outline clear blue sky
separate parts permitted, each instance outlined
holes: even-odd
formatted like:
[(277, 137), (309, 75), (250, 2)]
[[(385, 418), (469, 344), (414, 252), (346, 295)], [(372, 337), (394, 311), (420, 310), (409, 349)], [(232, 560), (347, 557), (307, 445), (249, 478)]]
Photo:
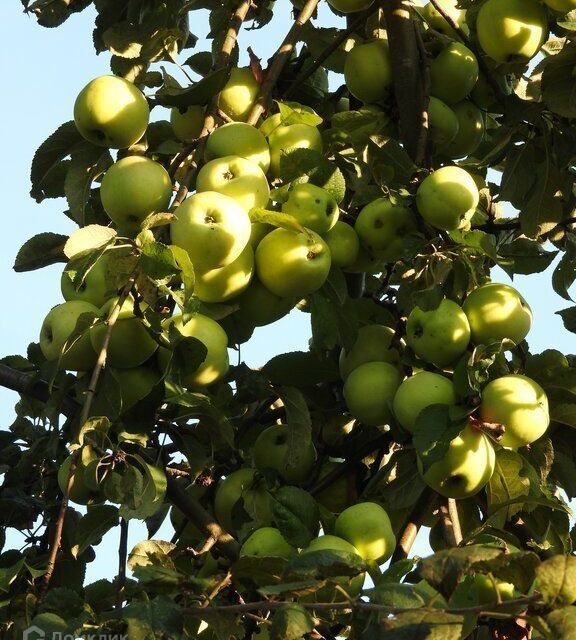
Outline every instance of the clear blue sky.
[[(42, 320), (50, 308), (61, 301), (59, 286), (61, 265), (23, 274), (14, 274), (12, 267), (16, 253), (25, 240), (42, 231), (70, 233), (74, 227), (62, 213), (66, 207), (64, 200), (48, 200), (38, 206), (29, 196), (29, 172), (31, 160), (38, 145), (62, 123), (72, 118), (73, 103), (78, 92), (93, 77), (109, 72), (108, 55), (95, 56), (91, 36), (94, 15), (92, 8), (74, 16), (59, 29), (46, 29), (38, 26), (33, 18), (24, 15), (19, 0), (4, 0), (0, 5), (0, 41), (4, 46), (5, 76), (11, 82), (5, 83), (4, 98), (0, 103), (0, 117), (4, 147), (0, 186), (3, 202), (4, 238), (0, 259), (0, 270), (4, 287), (4, 309), (0, 334), (0, 355), (24, 354), (28, 343), (37, 339)], [(515, 284), (528, 300), (534, 310), (534, 324), (529, 340), (534, 353), (548, 348), (557, 348), (567, 353), (574, 351), (574, 337), (565, 330), (559, 317), (554, 312), (570, 305), (551, 291), (550, 270), (544, 274), (516, 279)], [(250, 366), (259, 366), (277, 353), (306, 348), (310, 330), (307, 315), (295, 311), (287, 318), (272, 326), (260, 329), (252, 340), (241, 349), (243, 358)], [(249, 44), (264, 63), (288, 30), (291, 6), (288, 0), (279, 0), (274, 9), (281, 14), (263, 31), (242, 32), (240, 41), (242, 52)], [(88, 579), (114, 576), (116, 559), (115, 538), (118, 532), (113, 532), (98, 550), (106, 554), (88, 568)], [(17, 399), (15, 394), (0, 388), (0, 428), (7, 428), (13, 419), (13, 406)], [(206, 12), (195, 12), (192, 30), (198, 36), (206, 32)], [(339, 22), (331, 13), (322, 7), (323, 24)], [(131, 539), (135, 543), (144, 533), (133, 525)], [(426, 554), (426, 544), (418, 544), (414, 551)], [(184, 80), (176, 68), (168, 64), (171, 73)], [(164, 534), (169, 539), (171, 531), (169, 526), (157, 536)], [(494, 278), (509, 281), (500, 271)], [(199, 41), (196, 51), (207, 49)], [(154, 117), (165, 118), (168, 112), (159, 113)]]

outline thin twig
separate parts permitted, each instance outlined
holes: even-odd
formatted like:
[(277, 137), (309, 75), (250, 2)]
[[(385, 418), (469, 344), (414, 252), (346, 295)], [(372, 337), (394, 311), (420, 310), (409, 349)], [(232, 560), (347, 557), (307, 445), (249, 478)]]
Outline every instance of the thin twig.
[(231, 584), (232, 580), (232, 575), (229, 571), (224, 578), (216, 584), (211, 593), (207, 597), (205, 601), (201, 604), (201, 608), (208, 608), (214, 599), (220, 592)]
[(433, 510), (438, 500), (438, 495), (429, 488), (425, 488), (420, 497), (415, 504), (405, 524), (401, 534), (397, 541), (396, 547), (392, 559), (392, 563), (408, 557), (415, 541), (423, 520), (429, 512)]
[(462, 540), (462, 536), (458, 517), (456, 509), (455, 520), (451, 519), (454, 514), (454, 504), (450, 505), (451, 501), (455, 502), (451, 499), (447, 499), (439, 508), (440, 518), (443, 530), (444, 538), (449, 547), (457, 547)]
[(414, 20), (413, 25), (420, 58), (420, 66), (422, 70), (421, 78), (422, 82), (423, 98), (422, 105), (422, 116), (420, 132), (417, 141), (415, 155), (415, 164), (420, 167), (427, 157), (427, 153), (429, 134), (429, 109), (431, 86), (430, 65), (428, 55), (424, 45), (418, 24)]
[(463, 537), (462, 534), (459, 515), (457, 505), (456, 499), (449, 498), (447, 504), (448, 510), (452, 524), (456, 545), (460, 545)]
[(120, 524), (120, 536), (118, 552), (119, 560), (117, 583), (117, 598), (116, 603), (117, 609), (121, 609), (124, 598), (124, 593), (126, 581), (127, 545), (128, 547), (128, 521), (121, 517)]

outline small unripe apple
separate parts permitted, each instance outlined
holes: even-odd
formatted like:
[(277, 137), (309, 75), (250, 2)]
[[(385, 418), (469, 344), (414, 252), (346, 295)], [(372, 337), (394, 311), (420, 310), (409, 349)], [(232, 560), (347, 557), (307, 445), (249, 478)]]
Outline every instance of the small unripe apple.
[(576, 8), (576, 0), (544, 0), (545, 4), (552, 9), (563, 14), (567, 13), (571, 11)]
[(379, 504), (371, 502), (362, 502), (346, 508), (337, 518), (334, 530), (336, 535), (346, 540), (352, 544), (364, 560), (384, 563), (392, 554), (396, 545), (396, 539), (387, 512)]
[(329, 231), (337, 222), (339, 214), (339, 208), (333, 197), (325, 190), (315, 185), (308, 183), (300, 183), (293, 186), (288, 193), (288, 199), (282, 204), (282, 211), (296, 218), (300, 224), (322, 235)]
[(282, 156), (287, 155), (297, 149), (309, 149), (321, 153), (323, 150), (323, 144), (321, 135), (317, 128), (306, 124), (292, 124), (290, 125), (281, 125), (274, 129), (268, 138), (270, 149), (270, 171), (273, 177), (281, 177), (281, 160)]
[(250, 246), (251, 244), (253, 250), (256, 251), (256, 249), (262, 239), (275, 228), (271, 225), (265, 223), (253, 222), (251, 225)]
[(485, 131), (484, 117), (481, 110), (473, 103), (467, 99), (451, 107), (458, 121), (458, 132), (455, 138), (450, 142), (439, 150), (443, 154), (452, 159), (462, 158), (471, 155), (477, 148), (483, 140)]
[(278, 296), (270, 291), (257, 279), (253, 278), (249, 286), (241, 295), (234, 299), (234, 303), (239, 305), (239, 310), (233, 315), (238, 315), (241, 320), (254, 327), (264, 326), (275, 322), (289, 313), (296, 303), (295, 299), (291, 297), (287, 298)]
[(237, 121), (246, 121), (257, 98), (260, 90), (260, 86), (250, 68), (241, 68), (233, 67), (228, 81), (219, 95), (218, 100), (218, 107), (231, 119)]
[(456, 396), (454, 386), (451, 380), (437, 373), (425, 371), (421, 371), (403, 381), (396, 393), (393, 404), (394, 413), (397, 419), (406, 430), (412, 432), (419, 414), (427, 407), (435, 404), (452, 405), (456, 404)]
[(341, 349), (339, 360), (339, 371), (344, 381), (354, 369), (368, 362), (387, 362), (397, 366), (400, 360), (399, 345), (392, 345), (395, 334), (392, 328), (382, 325), (373, 324), (360, 327), (356, 340), (349, 351)]
[(108, 251), (99, 257), (85, 277), (83, 281), (77, 289), (69, 272), (64, 270), (61, 277), (61, 291), (63, 296), (66, 301), (71, 301), (75, 300), (88, 302), (98, 307), (102, 306), (110, 296), (116, 293), (109, 290), (107, 282), (108, 263), (110, 258), (111, 253)]
[(139, 141), (145, 133), (149, 120), (149, 107), (146, 99), (140, 90), (132, 83), (118, 76), (106, 75), (97, 78), (88, 83), (77, 97), (74, 107), (74, 119), (77, 127), (82, 136), (94, 144), (101, 146), (118, 149), (129, 147)]
[(212, 160), (205, 164), (199, 172), (196, 181), (196, 192), (216, 192), (228, 196), (247, 211), (255, 207), (264, 207), (268, 202), (270, 191), (267, 179), (261, 168), (256, 164), (239, 156), (227, 156)]
[(203, 272), (197, 270), (195, 274), (194, 294), (203, 302), (215, 303), (224, 302), (243, 293), (249, 285), (254, 271), (254, 252), (249, 243), (237, 259), (224, 267)]
[(344, 14), (353, 13), (365, 10), (373, 4), (374, 0), (327, 0), (331, 7)]
[(102, 204), (107, 214), (121, 229), (133, 232), (138, 230), (143, 220), (150, 214), (167, 210), (172, 194), (172, 181), (166, 169), (160, 164), (142, 156), (129, 156), (118, 161), (109, 168), (102, 181), (100, 192)]
[[(480, 431), (467, 424), (458, 436), (452, 440), (443, 458), (433, 464), (423, 476), (424, 481), (433, 489), (445, 497), (457, 499), (463, 499), (476, 494), (488, 483), (494, 471), (495, 463), (495, 453), (494, 448), (488, 437)], [(418, 459), (420, 473), (422, 473), (421, 463)]]
[(446, 47), (441, 52), (431, 63), (430, 67), (431, 85), (431, 94), (448, 105), (453, 105), (465, 99), (472, 90), (478, 80), (479, 72), (478, 62), (473, 52), (460, 42), (453, 42)]
[(463, 309), (467, 316), (470, 326), (472, 340), (477, 344), (489, 344), (493, 342), (508, 339), (517, 344), (523, 340), (530, 331), (532, 320), (532, 313), (529, 305), (517, 290), (507, 284), (495, 283), (489, 283), (479, 287), (470, 293), (463, 305)]
[(288, 298), (297, 297), (301, 298), (317, 290), (324, 284), (330, 271), (331, 261), (330, 251), (327, 245), (320, 236), (312, 231), (308, 231), (297, 233), (279, 227), (264, 237), (258, 246), (256, 252), (256, 270), (259, 280), (273, 293), (280, 297)]
[(537, 0), (487, 0), (481, 7), (477, 16), (476, 26), (478, 39), (482, 48), (487, 55), (497, 62), (503, 63), (518, 61), (526, 62), (536, 55), (548, 37), (548, 18), (546, 8)]
[(288, 560), (297, 553), (296, 549), (289, 544), (279, 530), (273, 527), (262, 527), (255, 530), (244, 542), (240, 550), (240, 557), (278, 557)]
[(354, 369), (347, 378), (344, 385), (343, 393), (346, 404), (352, 416), (368, 426), (379, 426), (387, 424), (392, 416), (390, 408), (395, 394), (402, 381), (402, 377), (396, 366), (386, 362), (368, 362)]
[(436, 147), (441, 148), (449, 144), (457, 135), (459, 128), (458, 118), (454, 112), (448, 105), (437, 98), (431, 95), (428, 106), (429, 126), (429, 137)]
[(264, 173), (268, 171), (270, 164), (270, 150), (266, 139), (260, 130), (251, 125), (241, 122), (230, 122), (215, 129), (209, 136), (206, 142), (205, 155), (207, 161), (228, 156), (239, 156), (259, 165)]
[[(63, 369), (75, 371), (86, 371), (92, 369), (96, 363), (97, 355), (92, 346), (87, 329), (96, 318), (99, 312), (97, 307), (87, 302), (81, 301), (68, 301), (51, 309), (44, 320), (41, 328), (39, 341), (41, 350), (45, 358), (50, 361), (59, 361), (59, 366)], [(77, 337), (71, 338), (76, 332), (80, 332)]]
[(435, 310), (424, 311), (418, 307), (414, 308), (407, 319), (406, 332), (406, 342), (421, 359), (440, 367), (446, 367), (453, 364), (463, 355), (467, 348), (470, 340), (470, 327), (465, 313), (459, 305), (448, 299), (444, 299)]
[(352, 226), (342, 221), (338, 220), (332, 228), (324, 235), (324, 239), (330, 250), (333, 265), (342, 268), (351, 267), (357, 259), (360, 247), (360, 243), (358, 235)]
[(176, 107), (172, 108), (170, 120), (174, 134), (181, 142), (190, 143), (199, 138), (202, 131), (205, 117), (205, 110), (203, 106), (199, 105), (191, 105), (182, 110)]
[[(430, 3), (423, 6), (422, 13), (424, 19), (432, 29), (439, 32), (452, 37), (456, 35), (454, 30), (439, 11)], [(466, 10), (462, 9), (458, 9), (458, 0), (439, 0), (439, 5), (456, 23), (459, 27), (469, 34), (469, 29), (466, 23)]]
[(246, 210), (230, 197), (219, 193), (207, 191), (195, 194), (185, 200), (176, 210), (176, 218), (171, 225), (171, 237), (173, 243), (187, 251), (194, 266), (202, 270), (208, 270), (223, 267), (236, 260), (249, 242), (251, 230), (251, 224)]
[(468, 172), (457, 166), (445, 166), (435, 171), (425, 178), (419, 187), (416, 196), (416, 202), (418, 210), (426, 222), (439, 229), (449, 231), (467, 227), (478, 205), (479, 199), (478, 189), (473, 179)]
[(372, 42), (356, 45), (347, 55), (344, 70), (346, 86), (352, 95), (366, 104), (377, 102), (386, 97), (388, 88), (392, 82), (392, 66), (387, 42), (383, 40), (376, 40)]
[(512, 583), (508, 583), (497, 579), (490, 575), (476, 574), (473, 579), (473, 587), (479, 604), (494, 604), (500, 602), (504, 602), (516, 598), (515, 587)]
[[(353, 472), (348, 472), (340, 477), (325, 488), (315, 494), (316, 501), (325, 509), (334, 514), (338, 514), (345, 510), (348, 506), (356, 501), (358, 493), (356, 486), (356, 474)], [(329, 473), (344, 463), (330, 460), (323, 465), (319, 477), (322, 478)], [(326, 443), (325, 432), (323, 428), (323, 439)], [(348, 418), (346, 423), (351, 424), (351, 422)]]
[(505, 432), (499, 442), (503, 447), (515, 449), (530, 444), (542, 436), (546, 431), (550, 422), (548, 400), (545, 391), (533, 380), (524, 375), (514, 374), (500, 377), (488, 383), (482, 392), (482, 399), (480, 407), (480, 416), (483, 422), (501, 424), (505, 427)]

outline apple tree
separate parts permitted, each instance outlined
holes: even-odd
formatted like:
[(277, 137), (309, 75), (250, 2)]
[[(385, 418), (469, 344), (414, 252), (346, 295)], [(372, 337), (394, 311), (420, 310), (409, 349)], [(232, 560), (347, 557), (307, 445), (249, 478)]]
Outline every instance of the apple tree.
[[(576, 333), (576, 310), (569, 290), (576, 277), (575, 192), (576, 120), (576, 2), (572, 0), (345, 0), (277, 2), (265, 0), (21, 0), (42, 27), (54, 27), (93, 5), (95, 53), (110, 53), (111, 75), (86, 79), (67, 120), (41, 144), (32, 161), (31, 196), (37, 201), (65, 197), (65, 213), (74, 229), (68, 237), (48, 231), (32, 238), (17, 252), (14, 269), (21, 272), (61, 263), (62, 299), (48, 312), (25, 356), (9, 354), (0, 361), (0, 384), (19, 393), (15, 422), (0, 432), (0, 573), (2, 638), (17, 639), (32, 625), (47, 637), (251, 639), (574, 639), (576, 624), (576, 563), (569, 500), (576, 496), (576, 359), (553, 348), (534, 354), (529, 347), (533, 305), (512, 286), (499, 281), (498, 273), (529, 275), (549, 270), (565, 328)], [(242, 363), (240, 345), (294, 309), (310, 317), (309, 350), (279, 354), (257, 370)], [(118, 540), (118, 575), (89, 584), (84, 578), (88, 563), (113, 561), (99, 547), (104, 536)], [(238, 55), (246, 30), (279, 41), (271, 60)], [(414, 557), (413, 541), (428, 530), (432, 556)], [(292, 21), (285, 36), (269, 29), (278, 14)], [(199, 12), (209, 12), (209, 33), (194, 34)], [(129, 526), (143, 530), (142, 542), (128, 548)], [(10, 548), (14, 530), (24, 535), (25, 544)], [(322, 22), (330, 10), (337, 27)]]

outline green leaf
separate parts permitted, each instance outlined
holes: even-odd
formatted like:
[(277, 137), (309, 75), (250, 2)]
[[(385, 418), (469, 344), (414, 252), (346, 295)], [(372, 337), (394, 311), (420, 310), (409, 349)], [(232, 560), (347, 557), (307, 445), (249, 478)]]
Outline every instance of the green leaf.
[(179, 638), (182, 631), (182, 611), (179, 605), (175, 604), (170, 597), (158, 596), (154, 600), (150, 600), (146, 597), (138, 601), (134, 601), (121, 610), (122, 619), (126, 621), (128, 626), (128, 638), (138, 640), (147, 640), (158, 636), (154, 632), (161, 636)]
[(422, 464), (423, 473), (427, 472), (434, 463), (443, 459), (452, 440), (457, 437), (465, 426), (461, 418), (454, 420), (451, 416), (451, 409), (446, 405), (431, 405), (419, 414), (414, 428), (413, 443)]
[(289, 486), (284, 486), (279, 489), (271, 503), (274, 522), (286, 540), (294, 547), (305, 548), (318, 533), (319, 512), (317, 503), (309, 493), (300, 488)]
[(170, 247), (160, 242), (149, 242), (143, 245), (141, 263), (143, 272), (154, 281), (160, 283), (166, 283), (175, 275), (180, 274), (180, 269), (177, 263), (173, 252)]
[(249, 210), (249, 215), (251, 223), (263, 223), (298, 233), (306, 233), (306, 229), (299, 223), (295, 217), (289, 214), (272, 211), (263, 208), (257, 207)]
[(282, 354), (274, 357), (263, 366), (262, 373), (269, 379), (272, 384), (302, 387), (325, 383), (335, 382), (340, 379), (340, 375), (337, 364), (333, 361), (324, 359), (316, 352), (304, 352), (299, 351)]
[(60, 262), (66, 262), (67, 258), (64, 252), (64, 247), (69, 237), (63, 235), (49, 232), (45, 232), (36, 235), (24, 243), (18, 252), (13, 268), (17, 272), (23, 272), (30, 271), (54, 264)]
[(419, 592), (417, 586), (408, 584), (383, 583), (364, 593), (369, 597), (371, 602), (397, 608), (406, 608), (415, 609), (423, 607), (427, 604), (423, 594)]
[(496, 460), (495, 469), (487, 487), (488, 509), (490, 514), (498, 511), (494, 525), (501, 528), (511, 517), (522, 509), (522, 502), (512, 504), (506, 508), (502, 509), (502, 504), (530, 494), (530, 481), (525, 472), (526, 463), (522, 456), (516, 452), (506, 449), (499, 449), (496, 453)]
[(541, 273), (547, 269), (557, 255), (558, 251), (546, 251), (539, 242), (525, 238), (518, 238), (512, 242), (503, 244), (499, 249), (497, 261), (500, 267), (504, 269), (511, 277), (515, 274), (528, 275), (535, 273)]
[(544, 561), (536, 570), (536, 578), (534, 584), (534, 590), (540, 593), (543, 601), (545, 605), (551, 608), (558, 608), (570, 605), (576, 601), (576, 558), (572, 556), (557, 555)]
[(94, 505), (89, 508), (87, 512), (81, 519), (76, 527), (75, 538), (75, 544), (72, 550), (74, 556), (77, 557), (83, 553), (89, 546), (100, 541), (103, 536), (112, 528), (118, 524), (118, 507), (111, 505)]
[(160, 566), (168, 566), (171, 562), (167, 555), (177, 547), (173, 544), (162, 540), (145, 540), (136, 544), (132, 549), (128, 557), (127, 564), (128, 568), (132, 571), (138, 567), (145, 567), (152, 564), (160, 564)]
[(422, 610), (418, 611), (411, 611), (398, 614), (393, 617), (382, 617), (380, 621), (382, 637), (388, 640), (461, 640), (464, 621), (463, 617), (434, 610)]
[(552, 276), (552, 283), (554, 291), (564, 299), (569, 301), (573, 301), (569, 293), (570, 288), (576, 279), (576, 256), (571, 252), (567, 252), (562, 257), (555, 269)]
[(286, 422), (288, 426), (288, 448), (285, 461), (287, 469), (296, 468), (301, 464), (302, 459), (306, 456), (312, 441), (312, 426), (310, 414), (305, 398), (300, 391), (293, 387), (282, 387), (278, 390), (278, 394), (284, 405), (286, 410)]
[(565, 328), (572, 333), (576, 333), (576, 306), (559, 311), (555, 314), (559, 315), (562, 319)]
[(297, 604), (287, 604), (275, 612), (269, 632), (271, 640), (297, 640), (315, 629), (315, 624), (311, 614), (305, 609)]
[(135, 460), (144, 472), (143, 483), (138, 495), (135, 498), (133, 504), (123, 504), (120, 510), (120, 515), (126, 519), (138, 519), (143, 520), (151, 516), (159, 510), (162, 506), (166, 492), (167, 486), (167, 482), (166, 475), (163, 469), (149, 464), (143, 460), (140, 456), (133, 456)]
[(64, 253), (69, 259), (78, 258), (88, 253), (105, 247), (113, 242), (117, 234), (115, 230), (109, 227), (105, 227), (100, 225), (92, 224), (77, 230), (68, 239), (64, 247)]
[(370, 136), (368, 148), (369, 162), (374, 170), (381, 175), (386, 175), (388, 186), (393, 187), (398, 185), (405, 187), (416, 172), (417, 168), (414, 164), (405, 150), (398, 141), (392, 138), (380, 135)]
[(192, 105), (202, 105), (206, 104), (223, 89), (229, 78), (229, 71), (226, 69), (221, 69), (209, 74), (196, 83), (185, 89), (170, 87), (165, 86), (157, 92), (156, 96), (158, 103), (164, 106), (185, 108)]
[(510, 553), (503, 553), (499, 556), (488, 561), (482, 561), (474, 564), (474, 571), (485, 573), (490, 573), (496, 578), (505, 582), (513, 583), (518, 590), (523, 593), (528, 593), (533, 583), (540, 564), (540, 559), (535, 553), (528, 551)]
[(546, 622), (550, 630), (550, 638), (557, 640), (573, 640), (574, 634), (574, 630), (576, 627), (576, 607), (572, 606), (565, 607), (552, 612), (546, 616)]
[(287, 568), (286, 573), (290, 578), (294, 577), (299, 580), (313, 577), (319, 579), (326, 578), (353, 577), (365, 572), (366, 568), (365, 564), (361, 557), (355, 553), (350, 553), (342, 551), (330, 550), (320, 550), (316, 551), (308, 551), (292, 558)]
[(548, 58), (542, 73), (541, 88), (543, 98), (549, 109), (561, 116), (572, 118), (576, 117), (576, 81), (573, 71), (576, 64), (576, 48), (573, 44), (569, 44), (561, 51), (555, 55)]

